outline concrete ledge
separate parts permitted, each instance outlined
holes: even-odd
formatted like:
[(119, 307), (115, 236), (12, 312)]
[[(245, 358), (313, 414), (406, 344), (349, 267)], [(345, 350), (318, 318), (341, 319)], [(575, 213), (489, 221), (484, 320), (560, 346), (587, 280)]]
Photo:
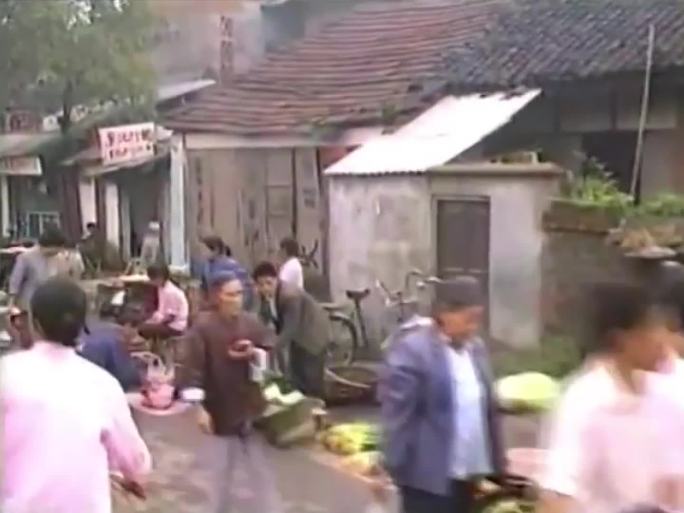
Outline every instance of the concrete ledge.
[(433, 175), (453, 174), (470, 175), (478, 175), (504, 177), (519, 177), (523, 176), (550, 178), (558, 178), (564, 174), (563, 169), (556, 165), (551, 163), (499, 163), (476, 162), (472, 163), (465, 163), (449, 164), (433, 168), (427, 171), (426, 174)]

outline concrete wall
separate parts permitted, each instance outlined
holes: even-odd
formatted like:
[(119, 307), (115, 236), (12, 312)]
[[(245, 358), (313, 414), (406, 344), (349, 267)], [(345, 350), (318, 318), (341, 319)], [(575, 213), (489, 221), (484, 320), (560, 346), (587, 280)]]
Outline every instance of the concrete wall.
[(376, 340), (382, 337), (387, 317), (381, 295), (375, 286), (376, 280), (381, 280), (392, 290), (401, 290), (406, 272), (415, 267), (432, 273), (433, 257), (431, 246), (431, 206), (428, 182), (426, 176), (408, 175), (398, 176), (349, 177), (345, 176), (328, 178), (330, 281), (331, 291), (334, 301), (345, 301), (345, 291), (369, 288), (374, 292), (364, 304), (364, 313), (369, 325), (369, 335)]
[[(329, 230), (331, 287), (335, 299), (342, 300), (346, 289), (373, 288), (376, 279), (382, 279), (392, 289), (400, 289), (406, 272), (415, 267), (434, 273), (436, 265), (436, 245), (434, 201), (438, 198), (462, 196), (487, 196), (491, 199), (490, 275), (491, 334), (495, 338), (514, 346), (536, 344), (541, 333), (540, 299), (542, 282), (541, 273), (541, 255), (543, 240), (541, 217), (549, 198), (557, 188), (557, 174), (542, 173), (537, 175), (476, 174), (471, 167), (468, 172), (422, 175), (360, 177), (338, 176), (329, 178), (330, 224)], [(373, 335), (378, 336), (386, 320), (379, 294), (375, 290), (364, 311), (371, 322)]]

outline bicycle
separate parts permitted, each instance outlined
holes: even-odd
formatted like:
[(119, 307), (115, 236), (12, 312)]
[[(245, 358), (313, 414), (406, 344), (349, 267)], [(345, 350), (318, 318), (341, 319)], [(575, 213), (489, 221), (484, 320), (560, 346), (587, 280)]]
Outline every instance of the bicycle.
[(371, 293), (370, 289), (361, 290), (346, 290), (346, 298), (351, 301), (353, 306), (351, 315), (344, 314), (345, 305), (324, 302), (323, 306), (328, 312), (330, 324), (331, 338), (327, 351), (327, 360), (329, 365), (338, 365), (343, 366), (352, 364), (358, 358), (359, 342), (360, 337), (364, 346), (368, 346), (367, 330), (361, 308), (361, 304)]
[[(371, 295), (371, 288), (360, 290), (346, 290), (346, 296), (352, 305), (352, 311), (350, 315), (343, 312), (344, 305), (329, 303), (323, 305), (328, 312), (331, 326), (331, 339), (327, 352), (327, 359), (330, 365), (349, 365), (358, 359), (361, 349), (368, 349), (371, 345), (365, 320), (362, 309), (362, 302)], [(385, 305), (388, 310), (399, 307), (399, 316), (395, 324), (400, 325), (417, 315), (420, 302), (419, 296), (409, 296), (413, 281), (419, 280), (414, 284), (417, 289), (422, 290), (426, 284), (438, 282), (439, 278), (432, 277), (426, 277), (422, 271), (413, 268), (405, 277), (403, 290), (390, 292), (381, 280), (376, 280), (376, 286), (381, 290), (385, 297)], [(408, 315), (411, 310), (412, 314)]]
[(383, 353), (390, 344), (394, 335), (400, 327), (405, 327), (412, 323), (419, 326), (428, 319), (420, 314), (423, 303), (420, 293), (426, 289), (428, 285), (434, 285), (443, 281), (435, 276), (429, 276), (417, 269), (413, 269), (405, 276), (403, 289), (391, 292), (384, 283), (378, 280), (376, 285), (381, 291), (385, 299), (385, 306), (387, 311), (398, 311), (397, 316), (385, 330), (381, 347)]

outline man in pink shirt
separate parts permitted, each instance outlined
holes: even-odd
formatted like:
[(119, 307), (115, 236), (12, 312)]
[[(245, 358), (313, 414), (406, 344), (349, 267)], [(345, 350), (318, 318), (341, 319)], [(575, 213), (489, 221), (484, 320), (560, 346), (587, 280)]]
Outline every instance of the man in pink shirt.
[(181, 335), (187, 328), (189, 313), (189, 304), (184, 292), (170, 280), (170, 272), (168, 266), (163, 264), (150, 266), (147, 271), (150, 281), (157, 287), (158, 304), (157, 309), (150, 319), (138, 329), (144, 338), (167, 338)]
[(111, 513), (110, 473), (121, 473), (128, 489), (139, 488), (141, 481), (151, 468), (151, 456), (133, 421), (123, 390), (116, 380), (105, 371), (78, 355), (74, 349), (86, 318), (86, 296), (76, 284), (67, 279), (53, 278), (42, 285), (32, 294), (31, 307), (36, 327), (37, 341), (32, 348), (6, 356), (1, 363), (1, 388), (0, 405), (3, 415), (2, 445), (3, 477), (0, 495), (0, 510), (6, 513)]

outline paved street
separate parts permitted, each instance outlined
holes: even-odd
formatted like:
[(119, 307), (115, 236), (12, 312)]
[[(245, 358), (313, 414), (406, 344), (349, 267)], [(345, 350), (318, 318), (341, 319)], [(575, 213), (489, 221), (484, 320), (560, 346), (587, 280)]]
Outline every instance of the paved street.
[[(206, 450), (207, 438), (196, 429), (191, 412), (179, 416), (163, 418), (137, 414), (136, 418), (153, 454), (155, 461), (155, 471), (151, 482), (148, 487), (149, 500), (145, 503), (128, 504), (123, 507), (117, 507), (116, 513), (206, 513), (209, 475), (202, 460), (202, 453)], [(287, 513), (362, 513), (369, 501), (369, 493), (361, 483), (315, 460), (312, 448), (299, 447), (286, 450), (268, 448), (267, 455), (274, 468)], [(534, 419), (516, 418), (506, 420), (507, 443), (514, 446), (524, 446), (534, 443), (537, 423)], [(376, 415), (373, 410), (353, 409), (333, 412), (333, 417), (343, 419), (371, 419)]]

